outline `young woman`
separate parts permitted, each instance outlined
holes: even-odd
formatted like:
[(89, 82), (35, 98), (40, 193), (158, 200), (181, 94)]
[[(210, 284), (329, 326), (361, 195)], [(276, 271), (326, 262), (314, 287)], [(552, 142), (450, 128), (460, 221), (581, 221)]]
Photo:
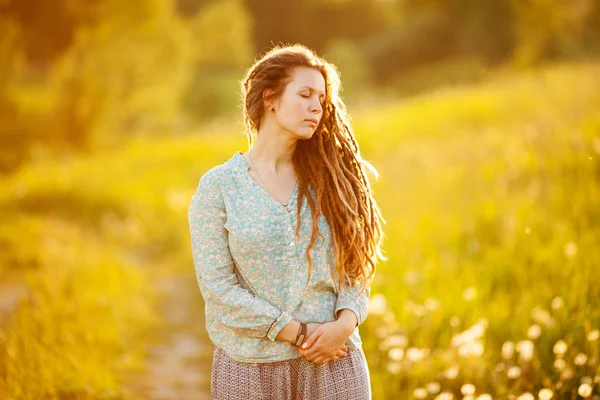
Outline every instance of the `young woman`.
[(212, 399), (371, 399), (369, 371), (358, 329), (367, 316), (370, 287), (377, 259), (384, 259), (380, 249), (383, 220), (370, 188), (367, 172), (377, 173), (361, 156), (342, 101), (339, 96), (340, 83), (336, 68), (302, 45), (275, 47), (252, 66), (242, 81), (243, 111), (249, 146), (248, 153), (237, 152), (228, 160), (202, 175), (189, 207), (189, 219), (194, 265), (199, 286), (206, 305), (206, 328), (215, 346), (211, 380)]

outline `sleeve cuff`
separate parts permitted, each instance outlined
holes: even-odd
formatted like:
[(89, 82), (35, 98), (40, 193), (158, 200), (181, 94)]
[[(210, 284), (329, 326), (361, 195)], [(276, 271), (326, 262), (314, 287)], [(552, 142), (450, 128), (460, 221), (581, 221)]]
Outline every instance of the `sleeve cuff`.
[(340, 311), (344, 309), (348, 309), (353, 312), (356, 316), (357, 318), (357, 322), (355, 326), (357, 328), (361, 321), (361, 316), (359, 311), (357, 309), (350, 306), (343, 306), (341, 305), (337, 307), (336, 308), (335, 312), (336, 320), (339, 312)]
[(290, 314), (285, 311), (283, 311), (277, 318), (271, 326), (267, 332), (267, 338), (272, 341), (275, 341), (277, 334), (294, 318)]

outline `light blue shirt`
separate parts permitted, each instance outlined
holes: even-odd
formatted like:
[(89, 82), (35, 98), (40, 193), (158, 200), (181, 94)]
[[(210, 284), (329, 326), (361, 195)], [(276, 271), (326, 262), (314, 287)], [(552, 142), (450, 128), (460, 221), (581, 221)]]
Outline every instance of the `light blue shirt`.
[[(354, 286), (337, 290), (332, 276), (335, 266), (335, 260), (330, 228), (322, 214), (317, 224), (323, 239), (318, 235), (311, 251), (312, 259), (311, 278), (308, 287), (304, 289), (308, 276), (308, 261), (305, 254), (311, 236), (312, 218), (307, 199), (303, 199), (299, 237), (295, 231), (298, 186), (294, 188), (289, 205), (283, 206), (249, 175), (249, 165), (241, 152), (236, 152), (228, 161), (209, 170), (200, 179), (197, 189), (190, 202), (188, 213), (194, 267), (200, 290), (205, 302), (206, 328), (213, 345), (220, 347), (231, 357), (239, 361), (257, 363), (283, 360), (301, 357), (298, 349), (290, 343), (275, 339), (278, 333), (294, 318), (305, 323), (334, 321), (337, 311), (346, 308), (356, 313), (359, 326), (367, 316), (370, 288), (365, 289), (359, 296), (362, 286)], [(358, 325), (345, 343), (350, 348), (362, 347)]]

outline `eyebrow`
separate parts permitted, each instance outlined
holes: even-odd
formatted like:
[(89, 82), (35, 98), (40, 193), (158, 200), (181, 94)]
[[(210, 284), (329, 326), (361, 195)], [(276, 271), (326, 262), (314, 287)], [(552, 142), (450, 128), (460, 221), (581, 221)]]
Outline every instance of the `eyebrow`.
[(326, 97), (325, 93), (317, 91), (316, 89), (309, 86), (304, 86), (300, 89), (304, 89), (307, 88), (312, 91), (317, 92), (321, 95), (321, 96)]

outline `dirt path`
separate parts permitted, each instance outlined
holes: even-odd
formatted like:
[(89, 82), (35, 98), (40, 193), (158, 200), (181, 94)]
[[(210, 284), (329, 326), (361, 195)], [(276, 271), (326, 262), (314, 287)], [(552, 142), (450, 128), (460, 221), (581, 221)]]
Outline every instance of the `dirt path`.
[(149, 346), (146, 362), (147, 370), (129, 377), (125, 383), (127, 398), (149, 400), (210, 400), (210, 371), (212, 362), (213, 346), (206, 333), (202, 298), (192, 273), (182, 275), (168, 276), (160, 280), (158, 288), (164, 297), (161, 310), (163, 317), (164, 325)]

